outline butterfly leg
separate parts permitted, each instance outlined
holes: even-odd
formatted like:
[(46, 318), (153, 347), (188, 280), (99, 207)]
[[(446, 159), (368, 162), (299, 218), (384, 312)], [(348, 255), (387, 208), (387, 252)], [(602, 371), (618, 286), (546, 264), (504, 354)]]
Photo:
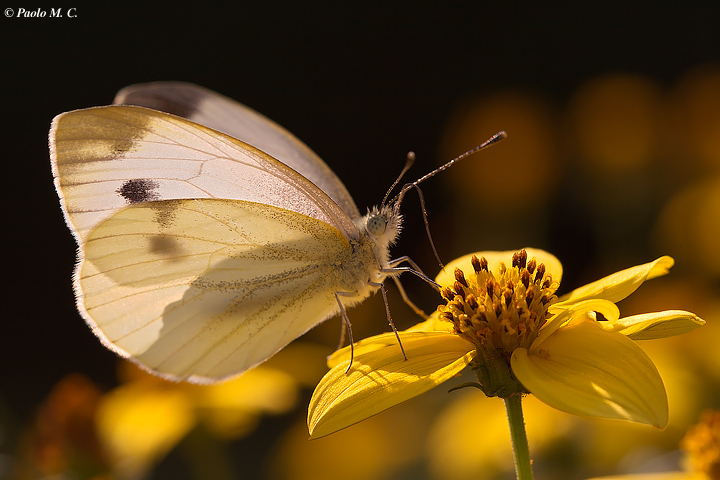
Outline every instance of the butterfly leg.
[(344, 292), (340, 291), (334, 293), (337, 302), (339, 306), (341, 315), (343, 319), (342, 330), (341, 332), (340, 347), (344, 341), (345, 330), (347, 330), (349, 337), (351, 351), (351, 355), (350, 362), (345, 373), (347, 374), (349, 371), (354, 359), (354, 341), (353, 337), (351, 324), (347, 315), (345, 308), (340, 299), (340, 295), (341, 296), (351, 297), (357, 294), (350, 292)]
[(344, 347), (346, 333), (347, 333), (348, 329), (346, 319), (345, 321), (344, 317), (341, 323), (341, 330), (340, 337), (336, 350), (338, 350)]
[(421, 309), (414, 304), (410, 299), (407, 294), (398, 277), (392, 277), (393, 281), (394, 281), (403, 300), (415, 313), (424, 319), (428, 319), (428, 315)]
[[(382, 272), (390, 275), (397, 286), (403, 300), (414, 312), (426, 320), (429, 316), (421, 309), (414, 304), (409, 298), (396, 274), (404, 272), (411, 272), (439, 291), (439, 285), (424, 274), (413, 260), (406, 256), (403, 256), (389, 262), (389, 267), (381, 270)], [(403, 262), (410, 263), (410, 267), (400, 267), (396, 266)]]
[(418, 272), (422, 273), (422, 271), (418, 265), (408, 256), (402, 256), (395, 259), (389, 261), (388, 264), (391, 267), (395, 267), (400, 264), (404, 262), (407, 262), (414, 269)]
[[(426, 276), (415, 262), (410, 257), (405, 256), (389, 261), (388, 263), (388, 267), (381, 269), (381, 272), (389, 274), (406, 272), (410, 272), (419, 277), (438, 291), (440, 291), (441, 286), (433, 280)], [(397, 266), (404, 262), (410, 263), (410, 267), (399, 267)]]
[[(350, 297), (356, 295), (351, 292), (335, 292), (335, 297), (340, 309), (341, 314), (344, 320), (343, 327), (346, 327), (349, 334), (350, 345), (351, 349), (351, 358), (345, 373), (348, 373), (354, 360), (354, 343), (351, 325), (345, 309), (340, 299), (340, 296), (345, 296)], [(380, 288), (385, 306), (388, 323), (392, 328), (398, 341), (401, 351), (405, 360), (408, 360), (397, 330), (391, 317), (386, 291), (383, 284), (381, 283), (370, 282), (370, 285)], [(341, 338), (341, 345), (344, 338), (344, 331)]]
[(370, 286), (371, 285), (379, 287), (382, 294), (384, 303), (385, 305), (386, 313), (389, 325), (391, 326), (396, 337), (402, 353), (405, 360), (407, 360), (407, 357), (405, 353), (404, 348), (400, 339), (399, 334), (397, 330), (391, 317), (390, 309), (384, 284), (380, 283), (370, 282)]

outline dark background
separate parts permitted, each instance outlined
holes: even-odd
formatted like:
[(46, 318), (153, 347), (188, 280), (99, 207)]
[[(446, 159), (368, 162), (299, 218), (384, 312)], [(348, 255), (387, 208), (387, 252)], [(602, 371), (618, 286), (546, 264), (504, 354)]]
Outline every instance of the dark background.
[[(234, 2), (215, 4), (124, 5), (116, 2), (82, 6), (63, 2), (53, 7), (76, 8), (77, 18), (0, 18), (2, 41), (2, 134), (4, 251), (3, 272), (4, 313), (0, 321), (0, 406), (19, 426), (32, 415), (53, 384), (69, 372), (83, 372), (102, 385), (113, 385), (115, 357), (99, 344), (75, 311), (70, 281), (75, 245), (62, 217), (52, 182), (47, 147), (47, 133), (53, 116), (67, 110), (111, 103), (116, 90), (134, 83), (157, 80), (182, 80), (197, 83), (249, 105), (290, 130), (317, 152), (345, 182), (361, 210), (379, 202), (399, 170), (408, 150), (416, 151), (418, 161), (409, 177), (415, 178), (443, 162), (438, 151), (441, 132), (450, 113), (463, 98), (509, 88), (525, 89), (561, 104), (579, 84), (601, 73), (618, 71), (642, 74), (667, 86), (693, 66), (720, 60), (720, 3), (691, 2), (669, 7), (647, 2), (632, 4), (610, 2), (596, 9), (568, 2), (530, 5), (513, 2), (422, 2), (386, 4), (369, 2)], [(422, 259), (422, 267), (435, 272), (419, 219), (417, 202), (413, 197), (403, 210), (410, 219), (403, 239), (394, 252)], [(441, 217), (446, 197), (432, 180), (423, 186), (431, 219)], [(542, 245), (564, 260), (577, 256), (557, 232)], [(455, 252), (441, 233), (437, 245), (445, 260)], [(23, 5), (6, 3), (2, 7), (17, 10)], [(582, 276), (569, 267), (570, 278)]]

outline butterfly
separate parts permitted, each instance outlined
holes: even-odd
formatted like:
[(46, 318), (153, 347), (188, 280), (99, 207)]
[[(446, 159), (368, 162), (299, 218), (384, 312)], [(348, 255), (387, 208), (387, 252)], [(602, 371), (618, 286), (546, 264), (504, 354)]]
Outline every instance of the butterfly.
[(263, 362), (317, 324), (340, 313), (349, 326), (345, 310), (382, 288), (384, 279), (409, 271), (431, 282), (406, 256), (391, 261), (389, 250), (401, 230), (400, 202), (405, 191), (362, 216), (343, 183), (313, 151), (283, 128), (262, 115), (226, 97), (195, 85), (173, 81), (128, 86), (117, 94), (114, 104), (62, 113), (53, 119), (49, 139), (54, 181), (66, 222), (79, 246), (73, 281), (79, 312), (106, 347), (167, 379), (206, 383), (233, 377)]

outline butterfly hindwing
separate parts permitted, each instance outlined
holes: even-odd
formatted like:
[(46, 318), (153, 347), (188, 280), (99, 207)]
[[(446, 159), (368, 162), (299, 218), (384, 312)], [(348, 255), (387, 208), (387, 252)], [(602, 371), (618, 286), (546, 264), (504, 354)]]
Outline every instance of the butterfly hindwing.
[(76, 287), (82, 294), (82, 308), (87, 320), (109, 347), (153, 370), (171, 378), (188, 378), (195, 381), (224, 378), (245, 370), (264, 360), (309, 329), (338, 311), (334, 292), (347, 287), (337, 265), (349, 260), (352, 253), (349, 243), (336, 229), (321, 221), (283, 209), (251, 202), (207, 199), (147, 202), (122, 209), (90, 232), (85, 245), (85, 259), (78, 271)]

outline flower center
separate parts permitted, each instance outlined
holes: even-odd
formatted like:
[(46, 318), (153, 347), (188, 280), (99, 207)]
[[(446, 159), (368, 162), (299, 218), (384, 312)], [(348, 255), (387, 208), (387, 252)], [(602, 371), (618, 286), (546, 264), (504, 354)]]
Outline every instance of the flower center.
[(498, 271), (490, 271), (485, 256), (479, 259), (475, 256), (470, 260), (475, 274), (467, 278), (459, 268), (455, 269), (455, 284), (441, 289), (442, 296), (448, 301), (447, 305), (438, 307), (440, 317), (453, 323), (455, 333), (486, 351), (494, 350), (506, 361), (517, 347), (529, 348), (549, 316), (548, 307), (558, 299), (554, 294), (558, 287), (542, 263), (538, 265), (534, 257), (528, 261), (526, 250), (513, 254), (511, 269), (501, 262)]

